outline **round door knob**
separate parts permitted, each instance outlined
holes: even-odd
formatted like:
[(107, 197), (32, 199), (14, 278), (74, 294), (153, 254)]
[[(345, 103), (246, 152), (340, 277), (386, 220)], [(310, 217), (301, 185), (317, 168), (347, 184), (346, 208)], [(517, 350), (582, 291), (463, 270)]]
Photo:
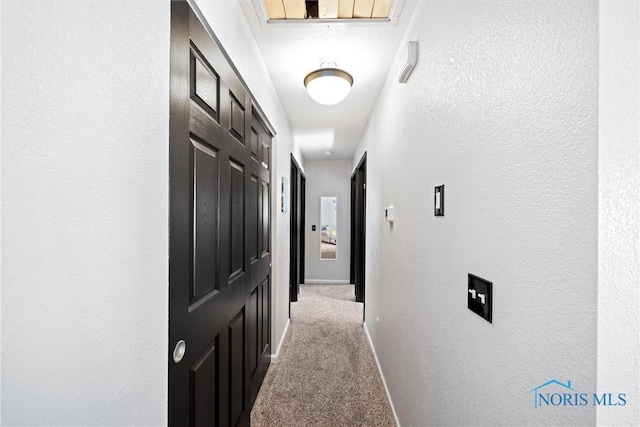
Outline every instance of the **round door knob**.
[(183, 358), (186, 352), (186, 344), (184, 340), (180, 340), (176, 345), (173, 352), (173, 359), (175, 363), (179, 363)]

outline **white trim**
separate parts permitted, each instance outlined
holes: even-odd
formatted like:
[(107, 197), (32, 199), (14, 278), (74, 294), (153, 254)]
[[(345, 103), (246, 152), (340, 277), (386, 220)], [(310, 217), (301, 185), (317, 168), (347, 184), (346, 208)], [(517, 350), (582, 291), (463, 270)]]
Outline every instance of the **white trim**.
[(369, 344), (375, 360), (379, 373), (382, 380), (387, 397), (388, 401), (390, 405), (396, 427), (401, 427), (390, 393), (384, 375), (375, 349), (368, 330), (366, 323), (363, 323), (364, 330)]
[(277, 348), (276, 352), (271, 354), (271, 361), (273, 362), (277, 362), (283, 343), (286, 336), (288, 332), (290, 324), (290, 319), (287, 319), (287, 322), (285, 326), (284, 330)]
[(305, 283), (303, 284), (350, 284), (350, 280), (336, 280), (316, 279), (305, 279)]

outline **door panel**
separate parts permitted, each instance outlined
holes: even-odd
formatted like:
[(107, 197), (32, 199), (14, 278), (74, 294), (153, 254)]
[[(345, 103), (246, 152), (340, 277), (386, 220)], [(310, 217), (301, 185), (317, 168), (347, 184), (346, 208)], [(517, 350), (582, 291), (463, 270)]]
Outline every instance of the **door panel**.
[(217, 425), (217, 407), (216, 409), (219, 369), (219, 363), (216, 350), (217, 345), (217, 337), (190, 370), (190, 395), (196, 397), (191, 401), (192, 408), (190, 408), (190, 426), (213, 426)]
[(244, 273), (244, 228), (245, 224), (244, 219), (244, 203), (245, 199), (244, 190), (244, 168), (232, 160), (230, 163), (230, 196), (231, 200), (230, 207), (230, 220), (229, 229), (231, 233), (230, 240), (230, 273), (229, 282), (234, 281), (238, 275)]
[(261, 257), (268, 256), (270, 251), (270, 225), (269, 227), (270, 219), (270, 202), (269, 204), (270, 196), (270, 188), (269, 183), (263, 180), (261, 186), (262, 184), (262, 201), (261, 205), (262, 211), (262, 240)]
[(236, 426), (245, 408), (245, 403), (246, 397), (244, 391), (244, 376), (245, 336), (245, 327), (244, 308), (229, 325), (229, 346), (230, 350), (229, 367), (229, 375), (230, 417), (230, 426)]
[(230, 132), (237, 140), (239, 142), (244, 145), (244, 134), (245, 114), (245, 110), (242, 104), (236, 97), (232, 92), (230, 92), (231, 106), (230, 113), (231, 111), (231, 128)]
[(191, 43), (190, 68), (190, 98), (213, 118), (217, 122), (219, 122), (219, 77), (216, 71), (211, 65), (203, 56), (195, 45)]
[(251, 130), (251, 137), (250, 142), (251, 156), (254, 161), (258, 161), (259, 155), (259, 136), (257, 131), (252, 127)]
[[(268, 367), (270, 354), (269, 338), (262, 335), (270, 328), (269, 287), (262, 284), (270, 277), (270, 251), (266, 250), (270, 228), (268, 211), (270, 204), (269, 171), (263, 164), (270, 165), (270, 157), (264, 158), (264, 146), (270, 147), (272, 135), (263, 124), (249, 94), (225, 55), (185, 1), (172, 1), (170, 151), (169, 356), (169, 425), (174, 426), (248, 426), (250, 410)], [(187, 342), (184, 357), (174, 359), (174, 347), (179, 340)], [(245, 145), (245, 135), (251, 135), (252, 143)]]
[(250, 345), (249, 352), (249, 369), (250, 375), (254, 376), (259, 364), (260, 348), (260, 321), (261, 317), (260, 312), (260, 299), (259, 295), (260, 287), (256, 287), (251, 293), (248, 309), (248, 314), (247, 316), (249, 324), (249, 329), (248, 327)]
[(271, 305), (270, 302), (270, 279), (268, 276), (261, 284), (262, 289), (261, 294), (262, 295), (261, 302), (262, 303), (261, 310), (262, 315), (260, 324), (262, 331), (260, 336), (261, 338), (261, 357), (268, 355), (270, 348), (270, 341), (271, 323), (266, 320), (270, 318)]
[(269, 170), (270, 164), (268, 160), (270, 157), (270, 145), (266, 143), (263, 140), (262, 147), (262, 156), (261, 154), (262, 161), (262, 165), (265, 169)]
[(193, 224), (194, 247), (193, 252), (193, 282), (191, 298), (191, 302), (203, 297), (219, 288), (217, 273), (219, 269), (217, 251), (218, 234), (217, 225), (219, 221), (218, 210), (218, 202), (220, 195), (218, 160), (216, 150), (212, 147), (200, 142), (190, 139), (193, 146), (192, 155), (192, 165), (191, 169), (193, 186), (193, 213), (194, 217)]
[(262, 214), (259, 209), (261, 199), (260, 186), (259, 182), (260, 178), (252, 174), (248, 191), (249, 191), (249, 201), (248, 210), (251, 217), (251, 221), (249, 229), (250, 253), (250, 260), (252, 264), (257, 261), (260, 255), (259, 236), (262, 231), (260, 228)]

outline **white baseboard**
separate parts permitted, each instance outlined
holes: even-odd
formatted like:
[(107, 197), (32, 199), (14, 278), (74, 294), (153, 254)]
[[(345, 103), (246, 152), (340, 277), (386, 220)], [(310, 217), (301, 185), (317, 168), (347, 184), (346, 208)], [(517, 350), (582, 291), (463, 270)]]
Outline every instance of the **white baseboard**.
[(303, 284), (350, 284), (350, 280), (335, 280), (315, 279), (305, 279), (305, 283)]
[(365, 334), (373, 354), (380, 376), (382, 380), (387, 397), (390, 405), (396, 427), (401, 427), (390, 393), (383, 373), (381, 367), (377, 354), (367, 327), (366, 323), (363, 323)]
[(277, 362), (283, 343), (286, 336), (287, 335), (290, 324), (290, 319), (287, 319), (287, 322), (284, 329), (283, 333), (281, 337), (275, 353), (271, 353), (271, 361), (273, 362)]

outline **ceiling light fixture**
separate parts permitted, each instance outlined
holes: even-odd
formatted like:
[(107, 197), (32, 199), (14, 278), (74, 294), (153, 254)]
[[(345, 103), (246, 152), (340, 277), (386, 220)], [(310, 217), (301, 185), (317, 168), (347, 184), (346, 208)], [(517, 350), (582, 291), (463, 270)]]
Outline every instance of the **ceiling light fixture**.
[(348, 73), (337, 68), (335, 63), (331, 62), (323, 62), (320, 69), (314, 71), (307, 75), (304, 80), (304, 84), (310, 97), (317, 102), (323, 105), (334, 105), (344, 100), (349, 93), (353, 82), (352, 76)]

